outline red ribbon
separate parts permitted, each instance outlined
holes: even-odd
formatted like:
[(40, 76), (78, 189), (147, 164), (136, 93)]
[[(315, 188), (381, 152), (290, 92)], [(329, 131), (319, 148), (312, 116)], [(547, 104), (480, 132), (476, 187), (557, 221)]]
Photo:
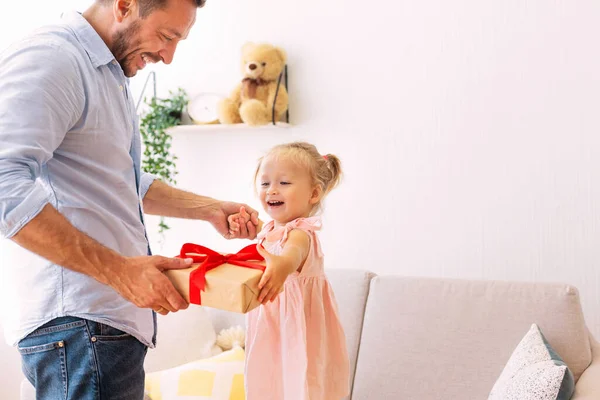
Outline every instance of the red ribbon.
[[(211, 270), (225, 263), (264, 271), (265, 266), (248, 261), (262, 261), (265, 259), (257, 252), (256, 243), (245, 247), (235, 254), (221, 254), (206, 247), (190, 243), (187, 243), (182, 246), (180, 253), (179, 258), (192, 258), (194, 263), (200, 263), (199, 267), (191, 272), (189, 280), (190, 298), (190, 302), (194, 304), (201, 304), (201, 292), (205, 290), (206, 282), (206, 273)], [(189, 253), (197, 253), (192, 255)]]

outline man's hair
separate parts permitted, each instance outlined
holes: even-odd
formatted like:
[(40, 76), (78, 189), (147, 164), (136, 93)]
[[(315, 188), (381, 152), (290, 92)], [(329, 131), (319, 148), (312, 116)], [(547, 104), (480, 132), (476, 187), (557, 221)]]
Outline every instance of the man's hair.
[[(141, 18), (144, 18), (151, 14), (155, 10), (163, 8), (166, 6), (167, 0), (138, 0), (139, 9)], [(204, 7), (206, 0), (194, 0), (198, 8)], [(115, 0), (99, 0), (102, 4), (107, 4)]]

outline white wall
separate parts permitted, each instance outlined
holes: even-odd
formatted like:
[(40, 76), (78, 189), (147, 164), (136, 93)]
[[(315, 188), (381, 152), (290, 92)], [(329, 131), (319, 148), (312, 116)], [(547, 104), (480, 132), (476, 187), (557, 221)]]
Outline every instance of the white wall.
[[(255, 202), (250, 185), (253, 165), (261, 150), (276, 142), (300, 137), (316, 143), (323, 152), (334, 152), (343, 159), (346, 176), (343, 185), (328, 198), (323, 236), (329, 267), (369, 268), (377, 272), (411, 275), (571, 282), (580, 289), (587, 321), (596, 335), (600, 337), (600, 163), (597, 156), (600, 144), (598, 112), (600, 108), (600, 58), (598, 50), (600, 3), (596, 1), (441, 1), (376, 1), (209, 0), (187, 42), (182, 43), (171, 67), (156, 66), (160, 94), (181, 85), (193, 95), (201, 91), (227, 93), (238, 79), (238, 49), (245, 40), (266, 40), (286, 47), (289, 59), (292, 131), (176, 134), (174, 147), (180, 159), (180, 186), (218, 197)], [(201, 242), (227, 249), (241, 247), (242, 243), (224, 243), (207, 228), (189, 221), (176, 221), (161, 252), (172, 255), (183, 241)], [(139, 91), (141, 78), (135, 78), (133, 88)]]
[[(276, 142), (302, 138), (315, 142), (323, 152), (337, 153), (344, 162), (346, 179), (328, 200), (322, 238), (330, 267), (368, 268), (379, 273), (473, 278), (566, 281), (580, 288), (587, 320), (596, 335), (600, 338), (600, 210), (598, 112), (600, 105), (600, 58), (598, 50), (600, 3), (592, 0), (560, 1), (479, 0), (390, 2), (386, 1), (208, 0), (188, 41), (182, 44), (172, 66), (158, 67), (160, 94), (181, 85), (192, 94), (202, 91), (228, 92), (238, 79), (238, 51), (245, 40), (265, 40), (284, 46), (289, 53), (292, 129), (281, 131), (191, 134), (178, 134), (174, 143), (181, 162), (180, 185), (216, 197), (243, 200), (256, 205), (250, 186), (253, 164), (260, 151)], [(11, 3), (11, 12), (0, 12), (0, 46), (59, 10), (62, 4), (84, 9), (82, 0)], [(230, 251), (243, 243), (224, 243), (202, 224), (186, 221), (172, 221), (173, 227), (161, 252), (171, 255), (183, 241), (201, 242)], [(0, 376), (7, 379), (0, 392), (10, 391), (19, 367), (13, 362), (0, 364)], [(145, 74), (133, 80), (134, 93), (139, 93)]]
[(4, 339), (2, 324), (0, 320), (0, 392), (1, 398), (15, 400), (19, 399), (19, 390), (21, 381), (24, 377), (20, 368), (20, 355), (15, 349), (7, 345)]

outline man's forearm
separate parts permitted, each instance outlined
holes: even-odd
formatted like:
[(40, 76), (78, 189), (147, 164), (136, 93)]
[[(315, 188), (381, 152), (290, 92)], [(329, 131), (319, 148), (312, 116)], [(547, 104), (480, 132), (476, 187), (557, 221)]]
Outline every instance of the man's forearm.
[(155, 180), (148, 190), (143, 200), (144, 212), (151, 215), (189, 219), (193, 219), (208, 220), (218, 207), (219, 201), (211, 198), (198, 195), (175, 188), (159, 180)]
[(107, 285), (112, 275), (110, 267), (123, 264), (124, 257), (112, 250), (102, 245), (77, 229), (51, 205), (46, 205), (40, 213), (13, 236), (12, 240), (24, 248), (56, 264), (90, 276)]

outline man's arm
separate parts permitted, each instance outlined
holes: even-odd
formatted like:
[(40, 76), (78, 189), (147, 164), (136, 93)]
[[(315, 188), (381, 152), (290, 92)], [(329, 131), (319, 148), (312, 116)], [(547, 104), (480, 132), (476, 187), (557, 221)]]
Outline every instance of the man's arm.
[(41, 212), (14, 235), (11, 239), (21, 246), (56, 264), (90, 276), (100, 282), (112, 287), (125, 298), (140, 307), (175, 311), (187, 308), (187, 304), (165, 276), (161, 272), (166, 269), (188, 268), (192, 260), (173, 259), (157, 256), (125, 257), (102, 245), (77, 229), (51, 205), (46, 205)]
[[(220, 201), (209, 197), (202, 196), (175, 188), (157, 179), (150, 186), (143, 200), (144, 212), (153, 215), (158, 215), (168, 217), (203, 220), (211, 223), (220, 234), (229, 239), (234, 238), (247, 238), (252, 239), (256, 237), (258, 221), (258, 213), (247, 205), (231, 202)], [(237, 232), (230, 231), (227, 216), (240, 212), (242, 206), (248, 213), (248, 218)]]
[(44, 45), (39, 44), (14, 51), (6, 51), (0, 61), (0, 235), (10, 238), (32, 218), (40, 212), (45, 205), (54, 201), (52, 192), (36, 179), (42, 175), (44, 168), (64, 139), (67, 131), (80, 119), (85, 102), (76, 60), (66, 54), (61, 54), (57, 46), (52, 44)]

